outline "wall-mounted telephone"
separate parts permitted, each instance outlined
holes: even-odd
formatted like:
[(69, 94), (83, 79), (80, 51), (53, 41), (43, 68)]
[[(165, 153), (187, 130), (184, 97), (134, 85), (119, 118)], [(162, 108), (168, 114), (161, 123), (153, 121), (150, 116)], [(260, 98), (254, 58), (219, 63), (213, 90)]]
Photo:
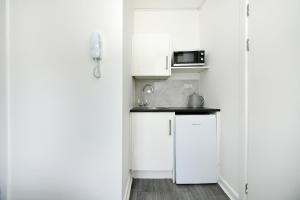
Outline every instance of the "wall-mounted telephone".
[(101, 71), (101, 67), (100, 63), (102, 59), (102, 44), (101, 37), (100, 33), (96, 32), (93, 32), (90, 37), (90, 53), (92, 58), (96, 64), (96, 65), (93, 72), (94, 77), (98, 79), (101, 78), (102, 74)]

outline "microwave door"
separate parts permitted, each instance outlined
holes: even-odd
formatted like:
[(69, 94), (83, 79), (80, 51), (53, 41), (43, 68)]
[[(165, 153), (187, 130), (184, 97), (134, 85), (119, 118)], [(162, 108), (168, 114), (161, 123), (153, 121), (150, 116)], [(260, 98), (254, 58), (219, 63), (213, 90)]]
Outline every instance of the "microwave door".
[(195, 61), (195, 56), (193, 52), (179, 52), (175, 54), (175, 63), (178, 64), (183, 64), (194, 63)]

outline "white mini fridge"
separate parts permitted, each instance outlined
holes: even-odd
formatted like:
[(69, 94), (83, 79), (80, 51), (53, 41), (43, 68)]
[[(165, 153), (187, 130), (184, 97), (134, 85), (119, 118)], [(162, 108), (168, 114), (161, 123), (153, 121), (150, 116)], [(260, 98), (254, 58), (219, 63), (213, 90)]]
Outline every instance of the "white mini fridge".
[(217, 122), (215, 115), (176, 115), (176, 122), (175, 145), (175, 176), (176, 184), (200, 184), (217, 183)]

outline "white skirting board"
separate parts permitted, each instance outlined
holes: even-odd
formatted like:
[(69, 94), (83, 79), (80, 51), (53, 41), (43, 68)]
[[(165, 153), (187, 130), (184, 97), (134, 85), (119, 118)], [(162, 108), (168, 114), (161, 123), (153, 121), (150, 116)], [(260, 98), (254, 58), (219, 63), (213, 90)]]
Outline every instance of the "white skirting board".
[(132, 176), (133, 178), (144, 179), (172, 179), (173, 177), (173, 171), (132, 171)]
[(133, 179), (132, 176), (129, 176), (128, 180), (127, 181), (126, 189), (124, 195), (123, 200), (129, 200), (130, 196), (131, 188)]
[(231, 200), (238, 200), (239, 198), (239, 194), (230, 186), (228, 182), (223, 179), (225, 178), (219, 177), (218, 183), (223, 190)]

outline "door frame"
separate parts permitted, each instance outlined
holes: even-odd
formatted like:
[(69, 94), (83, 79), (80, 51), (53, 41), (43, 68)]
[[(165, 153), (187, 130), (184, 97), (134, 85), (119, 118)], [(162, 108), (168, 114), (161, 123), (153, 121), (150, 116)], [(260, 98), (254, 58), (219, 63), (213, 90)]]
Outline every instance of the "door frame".
[(239, 18), (240, 18), (239, 30), (240, 34), (239, 43), (240, 43), (239, 48), (240, 82), (240, 103), (239, 107), (240, 109), (239, 113), (240, 117), (239, 127), (240, 137), (239, 142), (240, 140), (240, 178), (239, 182), (240, 188), (239, 193), (240, 195), (239, 200), (246, 200), (248, 199), (246, 191), (246, 185), (248, 181), (248, 61), (249, 53), (248, 48), (249, 29), (248, 22), (249, 18), (248, 14), (247, 7), (251, 0), (240, 0), (240, 14)]

